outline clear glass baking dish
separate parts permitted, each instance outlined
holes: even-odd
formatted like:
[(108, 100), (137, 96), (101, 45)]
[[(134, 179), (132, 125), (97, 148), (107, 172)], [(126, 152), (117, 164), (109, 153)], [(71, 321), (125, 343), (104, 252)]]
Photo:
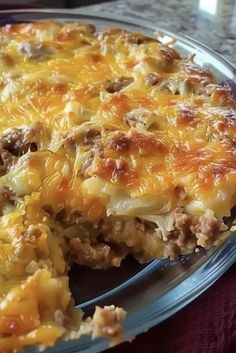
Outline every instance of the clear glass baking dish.
[[(188, 256), (183, 257), (178, 261), (172, 262), (165, 260), (154, 261), (145, 265), (139, 265), (130, 258), (118, 269), (107, 270), (105, 276), (103, 271), (74, 267), (70, 274), (71, 289), (77, 305), (81, 307), (87, 315), (92, 313), (95, 305), (104, 305), (115, 304), (123, 307), (129, 312), (124, 323), (125, 334), (127, 338), (132, 337), (146, 331), (169, 317), (192, 301), (211, 285), (236, 261), (236, 234), (232, 234), (220, 247)], [(78, 21), (92, 23), (99, 28), (112, 27), (118, 27), (140, 32), (152, 36), (157, 32), (162, 33), (162, 40), (167, 41), (173, 38), (177, 39), (173, 46), (185, 56), (195, 53), (197, 63), (211, 69), (219, 81), (231, 85), (236, 95), (236, 69), (225, 59), (207, 47), (181, 34), (174, 34), (149, 22), (140, 21), (131, 19), (112, 16), (106, 17), (101, 14), (83, 11), (46, 9), (44, 10), (16, 10), (0, 12), (0, 25), (11, 23), (37, 21), (52, 19), (64, 22)], [(61, 341), (55, 346), (46, 350), (47, 353), (97, 353), (109, 347), (109, 341), (102, 339), (92, 341), (89, 337), (85, 336), (79, 339), (65, 342)], [(25, 350), (25, 352), (36, 352), (37, 348), (33, 347)]]

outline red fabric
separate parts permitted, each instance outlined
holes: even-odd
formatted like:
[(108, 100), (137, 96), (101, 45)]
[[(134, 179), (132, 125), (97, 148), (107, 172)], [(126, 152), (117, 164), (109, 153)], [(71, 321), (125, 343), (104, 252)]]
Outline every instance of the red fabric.
[(234, 265), (226, 274), (196, 300), (178, 313), (172, 317), (148, 332), (139, 336), (131, 343), (125, 343), (112, 349), (108, 353), (122, 353), (126, 352), (133, 353), (236, 353), (236, 265)]

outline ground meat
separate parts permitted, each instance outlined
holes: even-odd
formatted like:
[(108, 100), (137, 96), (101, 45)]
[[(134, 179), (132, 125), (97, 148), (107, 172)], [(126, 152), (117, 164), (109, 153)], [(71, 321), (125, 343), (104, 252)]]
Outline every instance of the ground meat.
[(174, 226), (182, 233), (189, 233), (191, 224), (192, 222), (192, 218), (190, 215), (186, 214), (183, 207), (177, 207), (174, 211)]
[(177, 186), (176, 185), (174, 192), (175, 190), (175, 194), (178, 199), (178, 200), (183, 201), (187, 201), (189, 200), (189, 196), (186, 191), (184, 187), (181, 185)]
[(163, 55), (161, 56), (165, 57), (168, 61), (173, 62), (174, 59), (178, 59), (177, 60), (181, 59), (180, 55), (175, 49), (165, 45), (160, 45), (159, 48), (159, 52)]
[(231, 213), (230, 216), (226, 217), (223, 217), (223, 221), (225, 226), (228, 228), (226, 229), (230, 229), (234, 223), (235, 225), (236, 223), (236, 206), (235, 206), (231, 209)]
[(218, 236), (220, 231), (221, 223), (214, 215), (212, 211), (207, 211), (203, 216), (193, 218), (193, 217), (187, 214), (183, 207), (178, 207), (173, 211), (174, 223), (174, 230), (168, 233), (166, 237), (165, 241), (172, 243), (176, 245), (182, 249), (187, 249), (192, 250), (198, 245), (206, 247), (213, 245)]
[(70, 237), (70, 252), (73, 260), (82, 265), (85, 265), (95, 269), (105, 269), (112, 266), (119, 266), (122, 260), (127, 254), (131, 254), (141, 262), (143, 263), (162, 255), (164, 249), (164, 257), (170, 257), (171, 260), (177, 260), (180, 254), (192, 253), (197, 246), (207, 247), (213, 245), (219, 234), (221, 228), (221, 222), (217, 220), (212, 211), (208, 211), (203, 215), (195, 218), (187, 213), (184, 207), (177, 206), (170, 215), (173, 220), (173, 225), (172, 230), (168, 231), (164, 234), (159, 228), (158, 230), (155, 223), (132, 217), (128, 219), (117, 217), (111, 217), (109, 221), (101, 222), (97, 227), (96, 236), (96, 240), (89, 235), (82, 237)]
[(70, 23), (72, 24), (68, 24), (61, 29), (66, 29), (66, 33), (69, 33), (74, 31), (78, 32), (77, 31), (81, 33), (81, 34), (88, 35), (94, 34), (96, 31), (96, 27), (94, 25), (85, 23), (83, 24), (74, 24)]
[(60, 211), (56, 213), (55, 218), (56, 220), (61, 222), (65, 223), (68, 217), (68, 215), (65, 209), (64, 209), (60, 210)]
[(191, 230), (192, 221), (192, 217), (186, 213), (183, 207), (177, 207), (174, 211), (174, 226), (177, 231), (178, 237), (177, 235), (176, 243), (180, 248), (194, 249), (196, 245), (196, 239), (192, 233)]
[(192, 232), (195, 233), (198, 240), (198, 245), (200, 245), (204, 247), (208, 247), (214, 244), (215, 241), (218, 235), (220, 230), (221, 222), (214, 216), (212, 212), (208, 211), (210, 212), (206, 212), (206, 214), (195, 219), (191, 228)]
[(98, 127), (94, 127), (88, 126), (89, 127), (72, 132), (67, 136), (65, 141), (66, 145), (73, 146), (71, 145), (94, 146), (101, 138), (101, 132), (99, 128)]
[(4, 185), (1, 189), (0, 187), (0, 215), (3, 209), (6, 205), (14, 204), (15, 199), (14, 198), (14, 193), (9, 187), (5, 186)]
[(3, 64), (4, 65), (8, 66), (9, 67), (14, 66), (14, 60), (12, 56), (6, 53), (4, 53), (0, 52), (0, 60)]
[(113, 150), (119, 152), (125, 152), (129, 151), (130, 147), (131, 147), (132, 141), (127, 135), (121, 132), (119, 132), (113, 136), (109, 142), (108, 146)]
[(136, 229), (142, 232), (145, 232), (146, 227), (145, 226), (145, 222), (142, 220), (138, 218), (137, 219), (136, 217), (135, 222)]
[(188, 215), (183, 207), (177, 207), (173, 212), (173, 225), (174, 229), (170, 231), (164, 236), (162, 234), (162, 238), (165, 243), (165, 256), (170, 256), (171, 259), (175, 259), (180, 254), (182, 249), (189, 250), (193, 250), (197, 244), (197, 240), (195, 235), (192, 231), (192, 224), (193, 220), (192, 216)]
[(65, 316), (62, 310), (58, 309), (54, 312), (54, 317), (55, 323), (59, 326), (63, 327), (65, 318)]
[(16, 156), (20, 156), (24, 154), (29, 150), (33, 152), (37, 150), (37, 145), (35, 139), (35, 131), (32, 129), (12, 129), (11, 131), (6, 134), (2, 136), (0, 143), (2, 148), (6, 151), (8, 151), (11, 155)]
[(170, 242), (166, 244), (164, 248), (164, 257), (169, 257), (171, 261), (176, 260), (177, 260), (180, 254), (181, 253), (180, 248), (177, 244)]
[(123, 321), (127, 313), (121, 308), (112, 305), (110, 306), (106, 306), (103, 308), (96, 306), (95, 312), (93, 317), (92, 324), (93, 328), (92, 335), (93, 338), (104, 337), (108, 337), (120, 343), (123, 339), (122, 321)]
[(124, 30), (123, 34), (123, 38), (126, 43), (133, 44), (142, 45), (140, 44), (145, 44), (153, 42), (159, 42), (158, 40), (144, 35), (140, 33), (132, 32), (125, 32)]
[(13, 191), (7, 186), (2, 186), (4, 187), (0, 188), (0, 198), (1, 200), (5, 200), (7, 202), (11, 202), (12, 200), (12, 198), (14, 195)]
[(0, 144), (0, 176), (6, 174), (9, 169), (14, 163), (16, 159), (16, 157), (12, 156), (12, 154), (6, 150), (3, 149)]
[(83, 239), (83, 241), (78, 237), (70, 239), (70, 252), (74, 260), (81, 265), (85, 265), (95, 269), (106, 269), (112, 266), (119, 267), (123, 256), (114, 254), (116, 253), (106, 244), (101, 242), (92, 244), (89, 239)]
[[(18, 237), (16, 242), (14, 242), (14, 252), (15, 256), (20, 258), (23, 259), (29, 254), (29, 249), (34, 249), (37, 257), (37, 250), (39, 237), (40, 237), (42, 233), (40, 229), (34, 225), (30, 225), (24, 232), (22, 232), (20, 237)], [(39, 252), (40, 254), (40, 249)]]
[(101, 138), (101, 134), (100, 130), (93, 128), (89, 129), (85, 132), (83, 139), (84, 144), (87, 145), (91, 145), (95, 142), (94, 141)]
[[(195, 218), (187, 213), (184, 207), (177, 206), (170, 215), (173, 220), (173, 229), (163, 234), (160, 229), (156, 229), (155, 223), (132, 217), (128, 219), (117, 217), (111, 217), (109, 221), (101, 222), (96, 228), (96, 236), (90, 237), (90, 231), (86, 225), (89, 234), (81, 236), (81, 231), (76, 233), (72, 233), (69, 238), (70, 252), (72, 260), (82, 265), (85, 265), (95, 269), (106, 269), (112, 266), (119, 266), (122, 260), (127, 254), (131, 254), (141, 262), (145, 262), (162, 255), (164, 249), (164, 256), (174, 260), (178, 259), (178, 255), (193, 252), (197, 246), (207, 247), (214, 244), (220, 231), (221, 222), (217, 220), (212, 211), (208, 211), (202, 216)], [(75, 237), (72, 235), (80, 233), (80, 237)]]
[(110, 81), (108, 87), (106, 89), (107, 92), (112, 93), (118, 92), (122, 90), (124, 88), (130, 84), (134, 81), (133, 78), (129, 77), (123, 77), (123, 76), (121, 77), (116, 79), (112, 81)]
[(91, 145), (90, 150), (86, 152), (86, 156), (84, 156), (84, 159), (82, 164), (79, 170), (77, 175), (83, 178), (85, 178), (89, 176), (96, 156), (103, 158), (103, 147), (102, 143), (98, 140), (99, 141), (95, 141), (93, 145)]
[(23, 233), (23, 238), (25, 242), (32, 244), (36, 244), (38, 239), (41, 235), (42, 234), (41, 230), (33, 225), (30, 225), (27, 230)]
[[(113, 226), (114, 235), (115, 233), (118, 237), (119, 236), (123, 229), (123, 223), (121, 219), (119, 220), (117, 220)], [(106, 230), (106, 226), (107, 226), (109, 230), (109, 227), (106, 223), (104, 224), (103, 225), (104, 230)]]

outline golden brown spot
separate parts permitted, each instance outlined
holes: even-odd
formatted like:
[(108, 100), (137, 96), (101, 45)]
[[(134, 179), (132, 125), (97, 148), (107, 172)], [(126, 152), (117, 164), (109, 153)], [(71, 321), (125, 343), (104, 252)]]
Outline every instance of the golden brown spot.
[(66, 83), (58, 83), (51, 86), (51, 88), (52, 92), (56, 94), (62, 95), (65, 94), (68, 90), (68, 84)]
[(4, 64), (10, 67), (14, 65), (14, 61), (13, 57), (6, 53), (0, 53), (0, 58)]
[(124, 159), (118, 159), (108, 158), (104, 160), (100, 160), (100, 163), (98, 163), (96, 171), (95, 171), (97, 175), (105, 179), (111, 180), (113, 182), (117, 183), (121, 183), (128, 186), (134, 184), (137, 180), (137, 176), (135, 172)]
[(44, 81), (40, 79), (35, 82), (34, 87), (35, 92), (37, 92), (37, 94), (41, 95), (45, 95), (49, 92), (51, 87), (50, 86), (49, 84)]
[(236, 166), (236, 161), (234, 157), (235, 162), (231, 164), (229, 161), (225, 161), (220, 164), (216, 165), (212, 164), (205, 167), (204, 166), (200, 166), (199, 179), (199, 184), (201, 188), (207, 192), (209, 192), (213, 187), (215, 183), (220, 181), (224, 179), (227, 174), (235, 170)]
[(119, 133), (112, 138), (108, 146), (113, 150), (119, 152), (128, 152), (128, 151), (137, 153), (141, 155), (147, 155), (159, 153), (166, 153), (166, 147), (164, 143), (160, 140), (156, 138), (154, 134), (144, 134), (135, 132), (130, 136), (128, 136), (123, 133)]
[(160, 140), (155, 137), (155, 135), (138, 133), (134, 132), (136, 133), (133, 133), (131, 138), (132, 144), (138, 153), (142, 155), (146, 155), (160, 153), (165, 153), (167, 148), (165, 144)]
[(164, 163), (156, 163), (152, 165), (150, 169), (151, 172), (154, 173), (158, 173), (163, 172), (165, 171), (165, 167)]
[(223, 120), (221, 121), (217, 121), (215, 124), (216, 129), (220, 132), (224, 132), (227, 130), (233, 130), (233, 132), (236, 132), (236, 114), (233, 112), (226, 112), (226, 113), (221, 115), (223, 115)]
[(127, 69), (132, 69), (137, 63), (137, 61), (133, 59), (128, 60), (125, 64), (124, 64)]
[(236, 108), (236, 101), (232, 95), (232, 92), (230, 88), (224, 87), (218, 87), (212, 94), (211, 99), (213, 104), (214, 104), (217, 106), (230, 106), (234, 108)]
[(196, 115), (196, 114), (193, 109), (189, 109), (185, 108), (186, 109), (183, 109), (179, 112), (178, 113), (176, 118), (176, 122), (177, 126), (195, 126), (197, 122)]
[(194, 171), (198, 169), (199, 165), (208, 157), (207, 152), (202, 149), (201, 150), (202, 145), (197, 143), (195, 144), (190, 145), (192, 146), (184, 145), (176, 145), (172, 148), (171, 155), (174, 161), (175, 161), (175, 165), (176, 171), (179, 171), (184, 172), (192, 170)]
[(132, 142), (130, 138), (128, 137), (123, 133), (118, 133), (113, 137), (109, 143), (109, 147), (113, 150), (117, 151), (118, 152), (125, 152), (129, 151)]
[(175, 59), (181, 59), (181, 58), (178, 52), (174, 49), (170, 47), (166, 46), (160, 46), (159, 49), (160, 53), (170, 62), (171, 62)]
[(123, 116), (126, 112), (130, 110), (130, 101), (129, 97), (126, 94), (120, 93), (119, 94), (112, 96), (111, 100), (108, 102), (103, 104), (102, 107), (105, 111), (112, 111), (115, 115), (119, 116)]
[(91, 53), (88, 55), (88, 59), (92, 61), (91, 62), (95, 63), (102, 62), (103, 60), (103, 56), (101, 54), (95, 53)]
[(45, 96), (49, 94), (62, 95), (66, 94), (68, 90), (68, 84), (66, 83), (59, 83), (51, 84), (39, 79), (34, 84), (34, 91), (39, 95)]

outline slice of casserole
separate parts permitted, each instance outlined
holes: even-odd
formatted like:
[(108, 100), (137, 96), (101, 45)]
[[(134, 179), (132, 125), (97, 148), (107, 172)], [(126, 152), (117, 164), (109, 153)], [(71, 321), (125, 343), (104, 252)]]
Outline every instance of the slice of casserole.
[(59, 337), (66, 338), (88, 333), (94, 337), (104, 335), (117, 340), (121, 338), (121, 322), (125, 315), (124, 310), (113, 307), (97, 308), (93, 318), (83, 322), (81, 313), (73, 308), (67, 275), (70, 265), (74, 262), (97, 269), (119, 266), (122, 260), (131, 253), (140, 263), (163, 257), (177, 258), (179, 254), (192, 253), (200, 247), (208, 248), (218, 244), (229, 232), (229, 218), (231, 210), (236, 203), (236, 102), (229, 87), (221, 87), (208, 69), (197, 66), (192, 58), (182, 58), (176, 50), (144, 35), (117, 29), (98, 31), (91, 25), (74, 23), (62, 24), (51, 22), (9, 25), (0, 28), (0, 279), (0, 352), (5, 352), (31, 345), (53, 345)]

